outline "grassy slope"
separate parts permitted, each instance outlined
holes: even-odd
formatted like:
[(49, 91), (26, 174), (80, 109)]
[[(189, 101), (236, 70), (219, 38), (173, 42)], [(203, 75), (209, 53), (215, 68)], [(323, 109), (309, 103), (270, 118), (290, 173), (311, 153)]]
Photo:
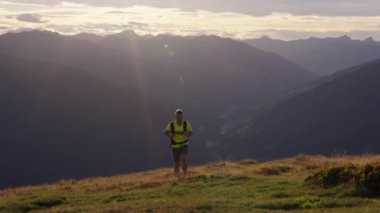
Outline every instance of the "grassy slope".
[(173, 179), (171, 169), (162, 169), (134, 174), (102, 178), (96, 178), (77, 181), (73, 180), (62, 181), (56, 184), (10, 189), (0, 191), (0, 212), (78, 212), (82, 211), (87, 212), (197, 212), (283, 212), (289, 210), (300, 212), (380, 212), (380, 198), (365, 198), (354, 196), (352, 186), (341, 186), (327, 189), (310, 186), (304, 183), (304, 178), (320, 169), (342, 164), (352, 163), (358, 165), (374, 162), (380, 162), (380, 156), (349, 156), (330, 158), (319, 156), (299, 156), (297, 157), (257, 164), (253, 161), (229, 162), (219, 162), (191, 168), (191, 176), (178, 182)]

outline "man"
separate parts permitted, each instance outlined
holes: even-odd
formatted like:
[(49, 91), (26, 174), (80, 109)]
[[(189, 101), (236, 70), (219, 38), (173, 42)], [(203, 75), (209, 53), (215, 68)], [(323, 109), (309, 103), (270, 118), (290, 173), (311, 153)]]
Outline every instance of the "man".
[(189, 142), (189, 138), (192, 136), (193, 132), (191, 124), (188, 122), (183, 120), (183, 112), (180, 108), (175, 111), (175, 120), (167, 125), (164, 132), (165, 135), (170, 138), (171, 142), (171, 147), (174, 159), (174, 169), (175, 177), (180, 178), (180, 167), (182, 164), (182, 169), (185, 177), (187, 175), (187, 171), (188, 163), (187, 159)]

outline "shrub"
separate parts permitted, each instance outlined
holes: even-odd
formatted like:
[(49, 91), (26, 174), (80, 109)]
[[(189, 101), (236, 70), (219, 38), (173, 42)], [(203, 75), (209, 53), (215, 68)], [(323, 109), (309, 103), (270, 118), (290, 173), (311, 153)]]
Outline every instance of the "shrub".
[(282, 192), (277, 192), (279, 193), (275, 193), (271, 195), (271, 197), (276, 198), (285, 198), (289, 197), (289, 194)]
[(48, 208), (58, 205), (62, 204), (64, 201), (64, 199), (62, 198), (47, 198), (43, 199), (40, 199), (33, 202), (31, 203), (34, 205), (41, 207)]
[(357, 175), (356, 180), (357, 185), (365, 191), (368, 196), (376, 196), (380, 195), (380, 165), (371, 165), (367, 164), (364, 168), (363, 167), (359, 175)]
[(341, 166), (319, 171), (313, 175), (306, 178), (305, 181), (315, 185), (319, 185), (325, 187), (329, 187), (338, 186), (336, 185), (347, 183), (354, 179), (355, 175), (356, 175), (357, 169), (355, 166), (351, 165), (346, 165), (348, 166)]
[(356, 194), (363, 196), (380, 196), (380, 164), (374, 165), (368, 164), (361, 168), (350, 165), (334, 167), (329, 169), (319, 171), (312, 175), (306, 178), (305, 181), (311, 184), (326, 187), (333, 187), (342, 184), (353, 183), (356, 187)]

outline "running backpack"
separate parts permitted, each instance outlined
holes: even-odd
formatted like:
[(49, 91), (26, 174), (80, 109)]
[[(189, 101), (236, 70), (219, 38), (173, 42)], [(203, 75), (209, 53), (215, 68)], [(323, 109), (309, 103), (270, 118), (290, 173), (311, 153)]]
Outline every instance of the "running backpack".
[[(172, 134), (173, 133), (174, 135), (174, 133), (178, 133), (179, 132), (175, 132), (174, 123), (175, 122), (171, 122), (170, 125)], [(185, 121), (183, 121), (184, 128), (182, 129), (184, 129), (183, 132), (180, 133), (187, 132), (187, 122)]]
[[(183, 121), (183, 126), (184, 124), (183, 130), (185, 131), (181, 132), (175, 132), (174, 123), (175, 122), (172, 122), (170, 123), (171, 131), (173, 134), (178, 133), (183, 133), (187, 131), (187, 122), (185, 121)], [(172, 147), (173, 144), (179, 144), (186, 143), (189, 141), (180, 142), (182, 143), (176, 143), (172, 138), (170, 147)]]

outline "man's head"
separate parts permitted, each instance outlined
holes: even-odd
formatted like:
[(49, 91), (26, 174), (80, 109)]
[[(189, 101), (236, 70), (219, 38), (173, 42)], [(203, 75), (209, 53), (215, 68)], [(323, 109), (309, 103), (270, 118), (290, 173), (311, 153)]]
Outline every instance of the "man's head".
[(182, 122), (183, 120), (183, 113), (182, 109), (177, 109), (175, 112), (175, 117), (176, 121)]

